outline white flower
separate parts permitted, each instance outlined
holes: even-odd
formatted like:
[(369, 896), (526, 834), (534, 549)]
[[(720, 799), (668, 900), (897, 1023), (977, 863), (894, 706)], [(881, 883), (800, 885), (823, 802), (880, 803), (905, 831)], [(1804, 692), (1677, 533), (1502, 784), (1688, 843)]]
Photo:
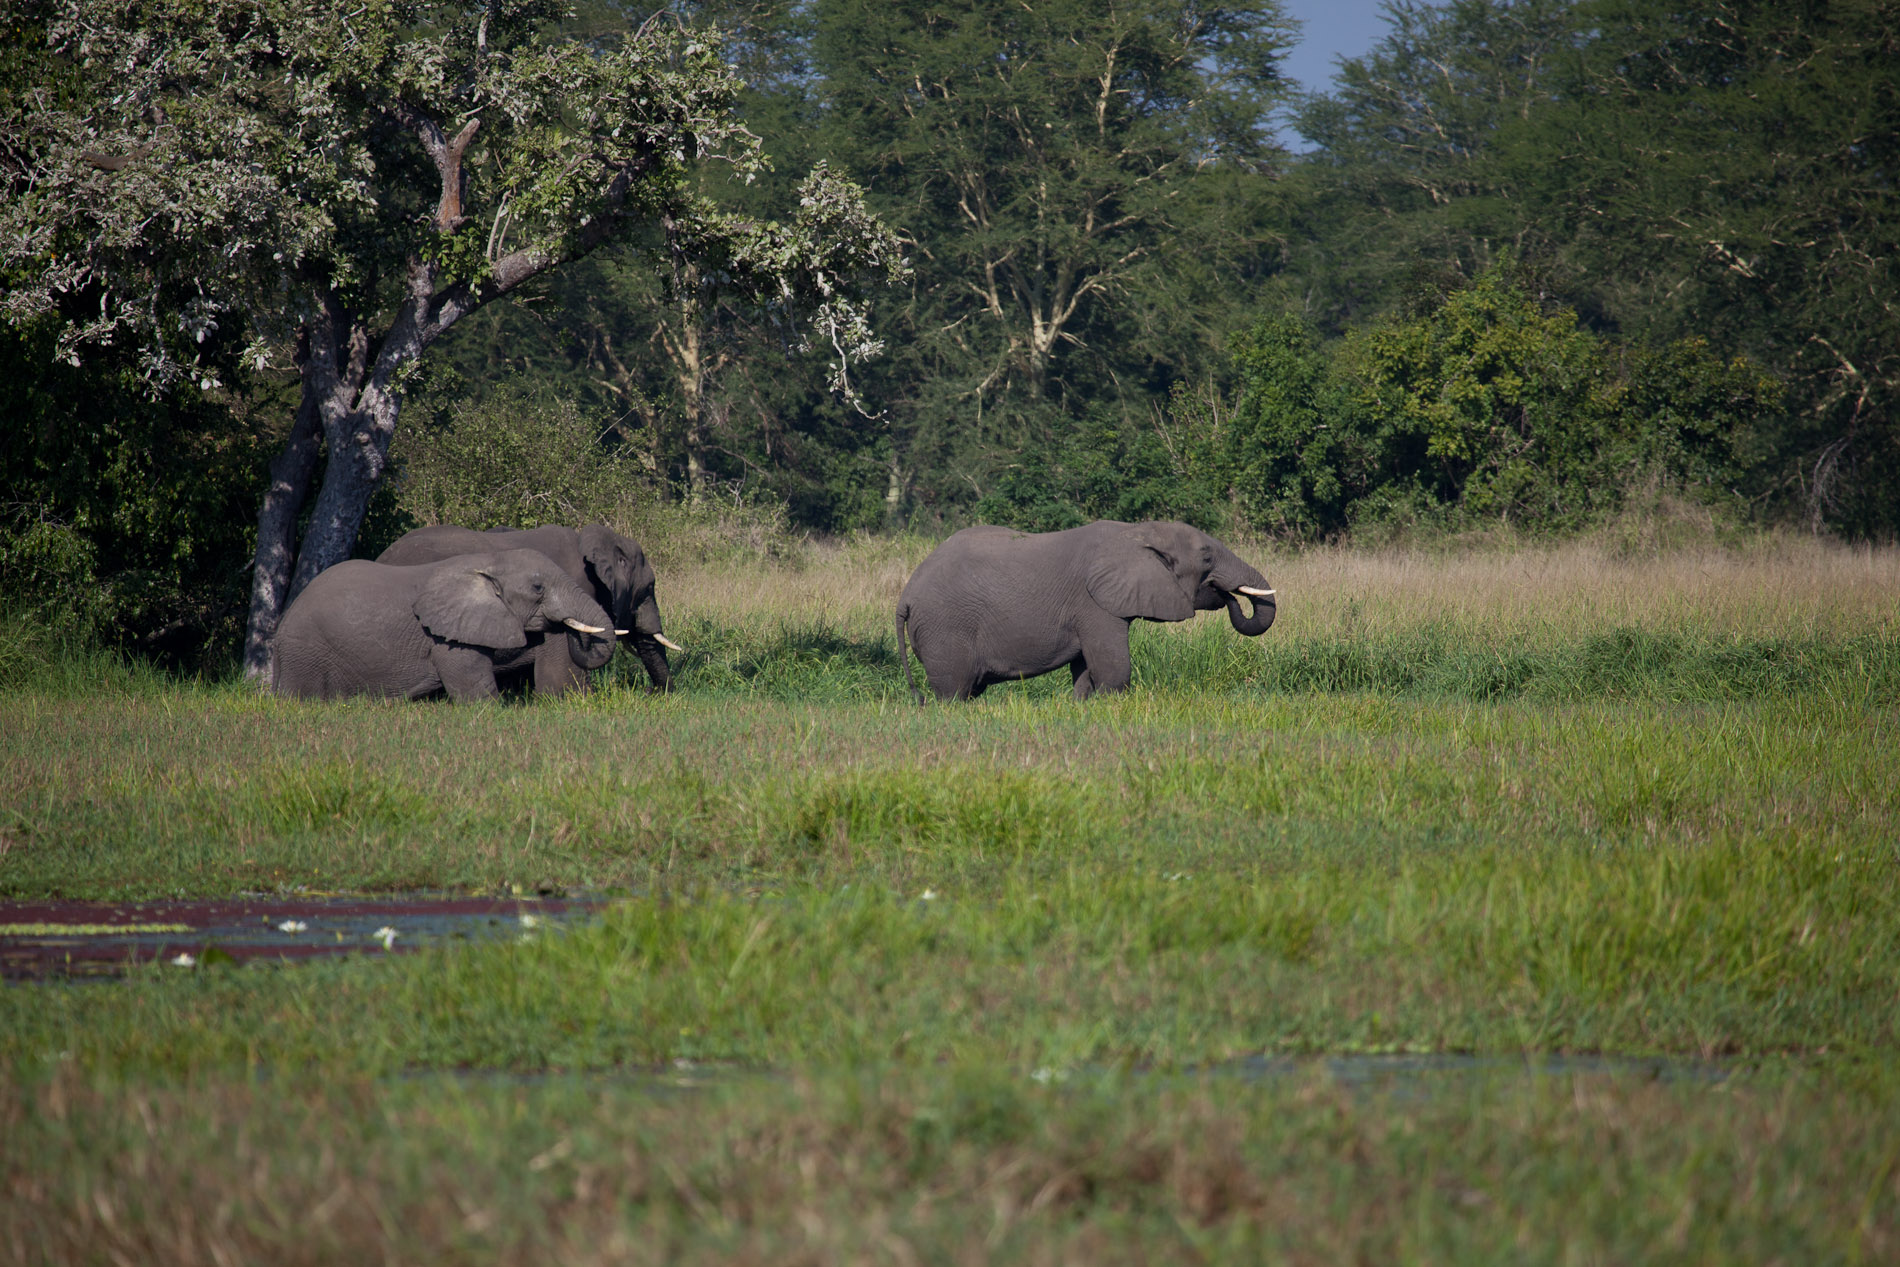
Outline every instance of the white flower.
[(191, 967), (195, 966), (197, 962), (195, 956), (189, 953), (180, 953), (169, 961), (173, 965), (181, 967)]
[(399, 934), (395, 927), (385, 926), (378, 929), (371, 935), (372, 939), (380, 941), (386, 951), (391, 949), (393, 942)]
[(279, 930), (287, 934), (296, 934), (307, 930), (307, 924), (303, 921), (288, 919), (277, 925)]
[(534, 914), (524, 913), (519, 916), (520, 925), (524, 928), (531, 929), (539, 927), (542, 921), (540, 916)]
[(928, 888), (923, 891), (920, 900), (927, 901), (935, 901), (940, 896), (933, 890)]

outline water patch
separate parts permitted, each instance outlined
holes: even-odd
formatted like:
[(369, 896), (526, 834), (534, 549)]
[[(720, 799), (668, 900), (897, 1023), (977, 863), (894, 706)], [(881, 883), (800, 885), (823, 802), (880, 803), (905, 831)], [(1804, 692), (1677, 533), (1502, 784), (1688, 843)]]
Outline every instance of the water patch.
[(1620, 1056), (1599, 1054), (1349, 1053), (1321, 1057), (1255, 1056), (1195, 1070), (1195, 1074), (1235, 1077), (1248, 1081), (1266, 1081), (1323, 1072), (1334, 1083), (1348, 1089), (1386, 1090), (1427, 1083), (1498, 1077), (1535, 1078), (1565, 1078), (1579, 1076), (1612, 1076), (1671, 1082), (1703, 1083), (1720, 1081), (1730, 1076), (1730, 1068), (1714, 1062), (1655, 1056)]
[(543, 925), (590, 917), (606, 903), (602, 898), (477, 898), (442, 895), (401, 894), (377, 896), (254, 895), (232, 900), (113, 902), (72, 901), (0, 902), (0, 980), (119, 976), (135, 965), (157, 961), (181, 968), (259, 961), (291, 962), (345, 954), (398, 954), (445, 942), (517, 937)]

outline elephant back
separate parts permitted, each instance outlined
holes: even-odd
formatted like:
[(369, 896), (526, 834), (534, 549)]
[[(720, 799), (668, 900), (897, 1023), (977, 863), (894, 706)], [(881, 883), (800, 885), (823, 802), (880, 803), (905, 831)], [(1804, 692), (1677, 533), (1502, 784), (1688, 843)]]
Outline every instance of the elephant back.
[(555, 562), (568, 576), (585, 585), (587, 580), (576, 530), (555, 524), (528, 530), (492, 530), (484, 532), (453, 525), (430, 525), (405, 534), (377, 557), (379, 563), (400, 566), (416, 566), (440, 562), (461, 555), (491, 553), (500, 550), (524, 548), (535, 550)]

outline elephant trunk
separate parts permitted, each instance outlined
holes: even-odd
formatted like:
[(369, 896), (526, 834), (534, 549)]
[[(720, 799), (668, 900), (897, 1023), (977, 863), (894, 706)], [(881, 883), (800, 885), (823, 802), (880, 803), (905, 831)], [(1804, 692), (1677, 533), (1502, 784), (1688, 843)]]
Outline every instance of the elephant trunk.
[(578, 586), (563, 576), (557, 581), (551, 580), (543, 601), (542, 616), (550, 636), (563, 626), (568, 643), (569, 656), (574, 665), (589, 670), (603, 667), (611, 657), (615, 644), (611, 623), (606, 611)]
[(1262, 634), (1273, 624), (1277, 611), (1276, 597), (1247, 595), (1253, 606), (1252, 616), (1243, 616), (1239, 594), (1230, 594), (1226, 601), (1227, 614), (1234, 629), (1243, 636), (1254, 637)]
[(589, 670), (603, 667), (611, 657), (614, 644), (610, 630), (602, 634), (589, 634), (569, 629), (567, 633), (570, 660), (578, 667)]
[(650, 591), (633, 612), (629, 630), (632, 647), (647, 673), (652, 691), (663, 692), (670, 689), (671, 677), (665, 646), (662, 640), (662, 625), (655, 598)]
[(669, 691), (671, 686), (671, 674), (665, 650), (656, 639), (636, 635), (632, 640), (634, 652), (640, 660), (649, 678), (651, 691), (657, 693)]
[(662, 633), (662, 625), (655, 598), (650, 592), (632, 613), (631, 627), (635, 634), (650, 638)]

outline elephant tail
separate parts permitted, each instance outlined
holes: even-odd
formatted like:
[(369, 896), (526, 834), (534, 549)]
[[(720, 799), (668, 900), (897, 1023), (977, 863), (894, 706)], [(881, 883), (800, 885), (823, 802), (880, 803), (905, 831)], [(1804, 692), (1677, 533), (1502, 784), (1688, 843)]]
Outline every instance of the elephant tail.
[(909, 613), (908, 604), (900, 602), (895, 614), (895, 626), (898, 654), (903, 664), (907, 682), (916, 703), (921, 707), (924, 703), (924, 699), (915, 682), (907, 642), (906, 630)]

